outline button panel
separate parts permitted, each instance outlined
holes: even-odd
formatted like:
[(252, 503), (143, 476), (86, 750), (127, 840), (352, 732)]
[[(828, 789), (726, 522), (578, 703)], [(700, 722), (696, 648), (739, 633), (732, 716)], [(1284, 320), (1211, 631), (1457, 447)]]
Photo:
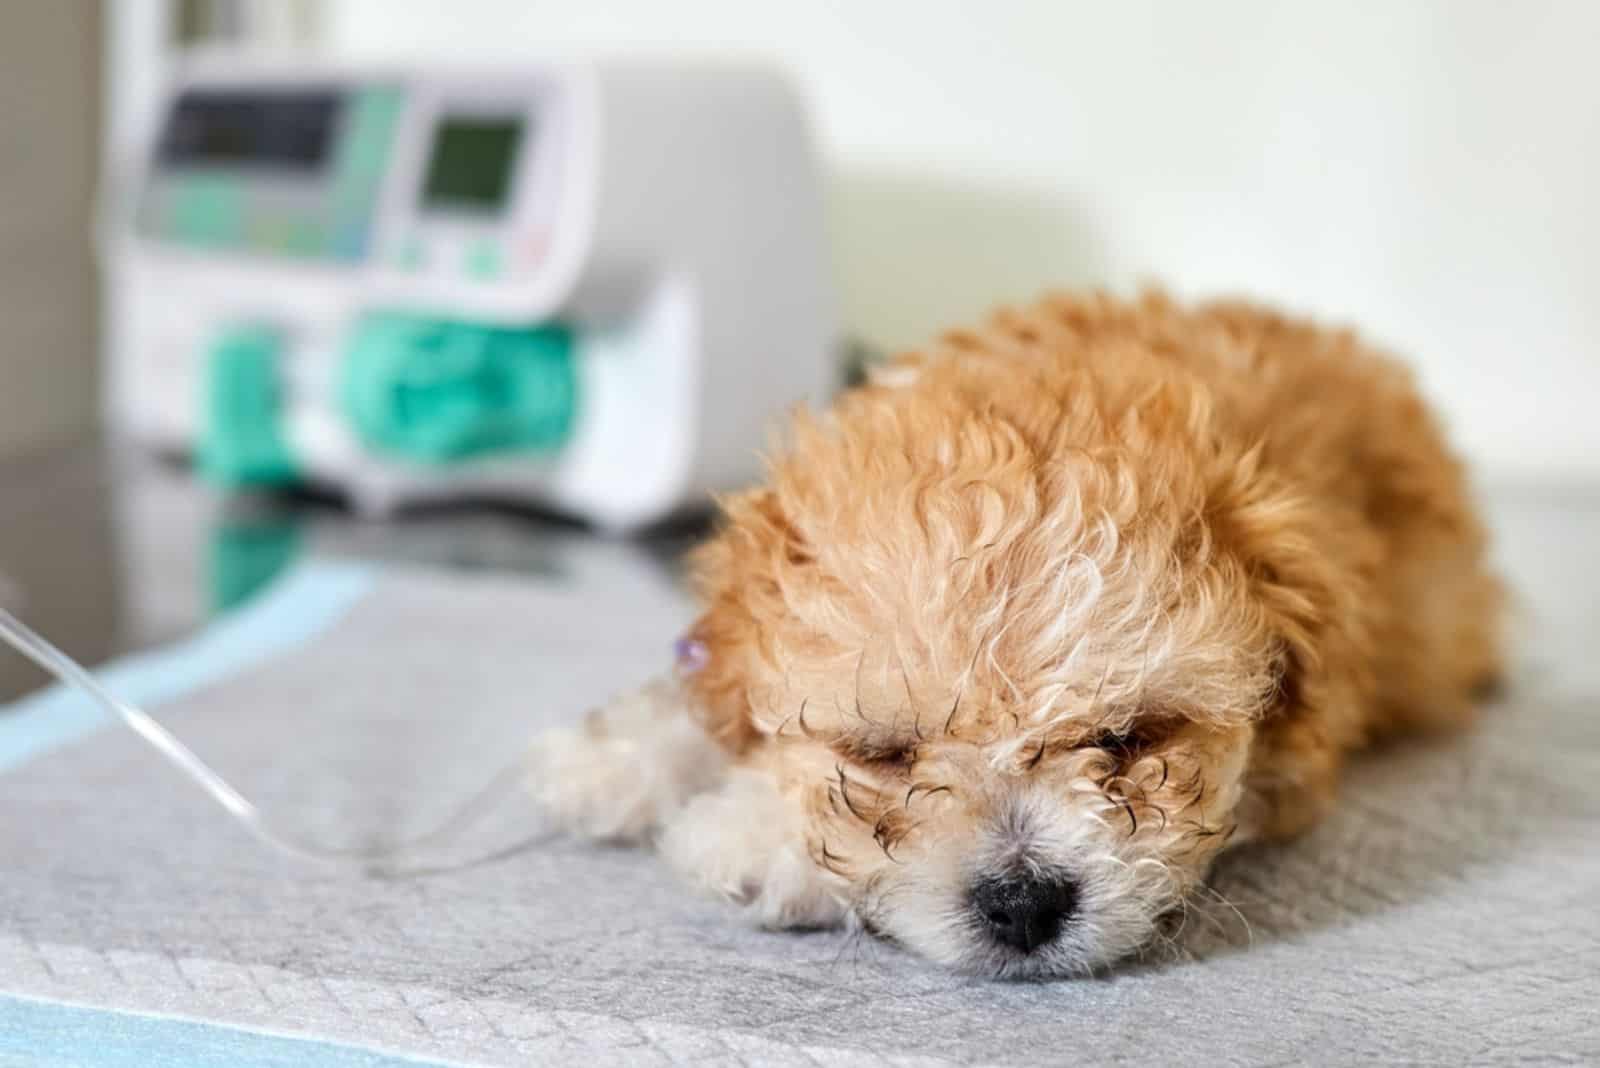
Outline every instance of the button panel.
[(374, 215), (389, 165), (394, 138), (405, 103), (404, 91), (394, 86), (374, 86), (355, 91), (342, 98), (336, 143), (325, 170), (305, 174), (249, 165), (173, 165), (155, 171), (136, 212), (136, 224), (145, 235), (186, 246), (355, 263), (363, 261), (370, 251)]

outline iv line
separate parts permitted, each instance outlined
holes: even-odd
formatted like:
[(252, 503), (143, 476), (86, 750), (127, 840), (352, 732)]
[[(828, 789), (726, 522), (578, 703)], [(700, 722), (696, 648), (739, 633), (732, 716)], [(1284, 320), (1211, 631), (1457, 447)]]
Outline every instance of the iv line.
[(0, 606), (0, 637), (65, 685), (83, 695), (120, 720), (197, 785), (265, 844), (297, 858), (320, 862), (371, 862), (394, 858), (440, 839), (474, 821), (483, 806), (520, 775), (522, 769), (517, 762), (498, 773), (489, 785), (440, 826), (412, 839), (386, 846), (337, 848), (324, 847), (272, 827), (254, 804), (148, 713), (113, 696), (90, 672), (4, 608)]

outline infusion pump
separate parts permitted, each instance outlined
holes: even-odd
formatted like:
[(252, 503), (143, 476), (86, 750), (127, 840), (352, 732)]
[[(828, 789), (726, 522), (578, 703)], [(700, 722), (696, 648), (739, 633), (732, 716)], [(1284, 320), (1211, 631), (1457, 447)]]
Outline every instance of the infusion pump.
[(651, 523), (753, 477), (773, 418), (799, 402), (824, 403), (835, 379), (835, 307), (829, 283), (819, 167), (795, 91), (782, 77), (760, 69), (600, 62), (504, 69), (362, 69), (205, 56), (177, 68), (144, 163), (117, 199), (108, 266), (114, 299), (108, 398), (115, 423), (133, 439), (191, 454), (206, 477), (228, 488), (306, 484), (343, 488), (360, 508), (381, 514), (409, 502), (463, 496), (531, 502), (623, 531)]

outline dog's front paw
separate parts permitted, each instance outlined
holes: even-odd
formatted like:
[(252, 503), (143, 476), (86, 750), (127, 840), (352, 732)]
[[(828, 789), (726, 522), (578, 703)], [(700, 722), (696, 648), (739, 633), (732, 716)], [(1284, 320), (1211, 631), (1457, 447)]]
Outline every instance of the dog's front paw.
[(727, 760), (722, 752), (690, 716), (676, 684), (658, 681), (592, 712), (576, 727), (551, 729), (535, 738), (528, 756), (530, 790), (545, 813), (563, 830), (597, 839), (634, 842), (643, 840), (694, 796), (721, 781)]
[(797, 814), (785, 800), (770, 774), (742, 767), (731, 772), (720, 789), (694, 797), (663, 826), (659, 847), (663, 856), (688, 879), (702, 889), (740, 905), (749, 921), (767, 928), (827, 928), (843, 922), (847, 911), (808, 855)]

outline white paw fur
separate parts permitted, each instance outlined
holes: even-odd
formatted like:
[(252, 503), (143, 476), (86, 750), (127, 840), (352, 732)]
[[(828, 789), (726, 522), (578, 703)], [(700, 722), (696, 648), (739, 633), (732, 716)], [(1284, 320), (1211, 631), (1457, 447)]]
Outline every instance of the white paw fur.
[(663, 857), (681, 874), (703, 890), (740, 905), (749, 921), (768, 928), (814, 928), (835, 926), (844, 920), (846, 911), (808, 855), (793, 806), (785, 801), (772, 774), (754, 768), (735, 768), (717, 790), (697, 796), (665, 824), (658, 844)]
[(580, 726), (547, 730), (536, 738), (529, 753), (529, 786), (538, 804), (561, 829), (581, 836), (610, 841), (642, 842), (694, 795), (719, 783), (726, 772), (726, 756), (689, 716), (677, 685), (662, 679), (590, 712)]
[(755, 767), (730, 767), (726, 755), (693, 720), (677, 684), (662, 679), (590, 713), (578, 727), (552, 729), (536, 737), (529, 754), (529, 787), (541, 809), (564, 831), (605, 841), (655, 842), (664, 858), (697, 888), (739, 905), (747, 921), (766, 927), (826, 927), (841, 923), (846, 912), (806, 853), (796, 811), (784, 800), (775, 777)]

